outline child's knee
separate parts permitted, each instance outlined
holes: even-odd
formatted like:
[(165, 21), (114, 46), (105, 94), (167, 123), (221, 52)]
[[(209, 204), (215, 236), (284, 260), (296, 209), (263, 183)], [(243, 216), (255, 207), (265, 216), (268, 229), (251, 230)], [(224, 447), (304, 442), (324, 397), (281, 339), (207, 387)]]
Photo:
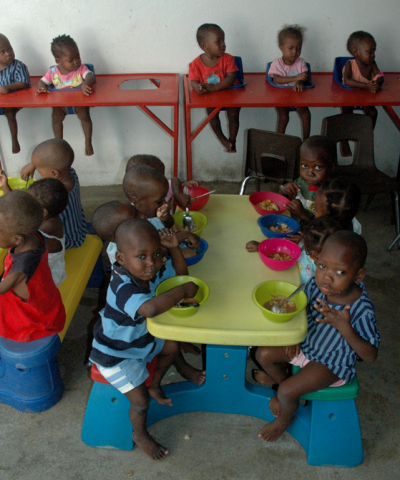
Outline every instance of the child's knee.
[(163, 355), (170, 355), (175, 356), (179, 354), (180, 348), (179, 343), (175, 341), (166, 340), (163, 347), (161, 352), (159, 352)]
[(18, 110), (14, 108), (5, 108), (4, 110), (4, 114), (7, 119), (15, 119)]
[(53, 123), (61, 123), (64, 119), (66, 115), (66, 114), (62, 109), (56, 108), (54, 110), (53, 108), (52, 120), (53, 118)]
[(269, 347), (258, 347), (255, 353), (255, 358), (258, 363), (263, 364), (272, 363), (271, 352)]
[(285, 402), (296, 401), (300, 398), (300, 395), (295, 385), (293, 385), (293, 381), (287, 382), (289, 381), (283, 381), (279, 386), (277, 394), (279, 401), (285, 403)]
[(76, 112), (78, 117), (81, 121), (88, 122), (92, 121), (91, 120), (89, 110), (89, 108), (76, 108)]

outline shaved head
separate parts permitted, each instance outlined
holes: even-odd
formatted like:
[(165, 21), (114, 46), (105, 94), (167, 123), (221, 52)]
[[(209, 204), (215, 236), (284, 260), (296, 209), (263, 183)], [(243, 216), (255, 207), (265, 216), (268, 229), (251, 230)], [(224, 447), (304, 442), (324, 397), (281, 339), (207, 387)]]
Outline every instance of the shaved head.
[(37, 169), (44, 168), (50, 170), (55, 169), (60, 171), (70, 168), (74, 160), (74, 153), (70, 145), (64, 140), (55, 138), (41, 143), (34, 150), (32, 154), (32, 162)]
[(1, 227), (3, 228), (13, 235), (22, 235), (25, 239), (35, 235), (43, 220), (43, 210), (38, 200), (28, 193), (20, 190), (14, 190), (0, 198), (0, 209)]
[(123, 180), (123, 187), (125, 195), (132, 201), (132, 197), (144, 198), (150, 196), (155, 187), (157, 188), (161, 186), (168, 192), (169, 184), (168, 186), (168, 181), (164, 175), (159, 171), (147, 165), (140, 164), (131, 168), (127, 171)]
[(150, 240), (156, 240), (161, 245), (160, 237), (156, 228), (147, 220), (136, 218), (126, 220), (117, 227), (115, 234), (115, 240), (118, 250), (123, 253), (128, 250), (132, 241), (145, 243)]

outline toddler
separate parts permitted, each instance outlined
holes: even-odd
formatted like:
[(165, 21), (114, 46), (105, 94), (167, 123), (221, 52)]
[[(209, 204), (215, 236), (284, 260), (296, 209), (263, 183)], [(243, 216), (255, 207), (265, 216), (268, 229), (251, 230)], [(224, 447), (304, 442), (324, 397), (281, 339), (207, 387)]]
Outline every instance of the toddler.
[[(373, 305), (362, 282), (365, 276), (364, 266), (367, 254), (367, 245), (362, 237), (350, 231), (337, 231), (328, 237), (316, 262), (317, 268), (315, 276), (307, 285), (305, 291), (308, 299), (309, 311), (307, 315), (308, 325), (308, 332), (304, 341), (299, 345), (283, 347), (257, 347), (256, 360), (270, 379), (268, 383), (275, 383), (279, 385), (276, 396), (269, 403), (271, 412), (278, 418), (261, 429), (258, 436), (267, 442), (275, 442), (294, 420), (301, 396), (331, 386), (339, 386), (345, 383), (351, 383), (355, 376), (355, 363), (358, 357), (370, 363), (376, 359), (381, 336), (377, 329)], [(289, 364), (300, 366), (301, 370), (291, 377), (289, 373)]]
[[(11, 92), (25, 88), (30, 87), (30, 78), (28, 70), (25, 64), (20, 61), (15, 59), (14, 51), (7, 37), (0, 33), (0, 94), (7, 94)], [(20, 146), (18, 140), (18, 128), (16, 119), (16, 115), (21, 108), (4, 108), (4, 115), (6, 116), (10, 129), (12, 140), (12, 153), (15, 154), (20, 151)]]
[(80, 190), (78, 177), (72, 166), (74, 159), (74, 153), (71, 147), (65, 140), (59, 139), (51, 139), (40, 144), (33, 150), (31, 163), (26, 165), (21, 171), (21, 178), (25, 179), (33, 176), (35, 169), (37, 169), (42, 178), (55, 178), (61, 181), (68, 191), (68, 204), (64, 211), (59, 215), (64, 227), (65, 241), (65, 249), (76, 248), (82, 245), (86, 237), (87, 229), (87, 225), (80, 197)]
[[(343, 69), (343, 84), (348, 86), (367, 90), (372, 93), (376, 93), (382, 85), (384, 81), (384, 74), (380, 72), (375, 61), (376, 43), (374, 37), (369, 33), (362, 31), (356, 31), (351, 34), (347, 42), (347, 49), (354, 59), (348, 60)], [(378, 113), (376, 107), (372, 106), (363, 106), (362, 109), (364, 113), (372, 118), (374, 128), (376, 123)], [(341, 142), (341, 152), (342, 156), (347, 157), (352, 155), (348, 142)], [(352, 113), (354, 107), (341, 107), (342, 113)]]
[[(302, 91), (304, 82), (308, 80), (308, 68), (305, 61), (300, 57), (304, 35), (305, 28), (295, 25), (285, 25), (282, 30), (278, 32), (278, 46), (282, 53), (282, 57), (274, 60), (271, 64), (268, 75), (273, 78), (275, 83), (282, 86), (293, 86), (294, 91)], [(301, 119), (302, 125), (303, 141), (309, 137), (311, 116), (308, 107), (295, 107)], [(290, 107), (276, 107), (278, 121), (277, 132), (284, 134), (289, 120)], [(290, 76), (290, 82), (287, 81)]]
[[(225, 36), (224, 32), (218, 25), (212, 24), (203, 24), (198, 28), (196, 37), (200, 48), (205, 52), (189, 64), (189, 79), (194, 90), (199, 94), (203, 94), (215, 92), (229, 88), (236, 82), (236, 73), (238, 69), (236, 65), (234, 56), (225, 53)], [(228, 153), (236, 152), (236, 139), (239, 127), (239, 116), (240, 108), (234, 107), (230, 107), (226, 109), (229, 123), (229, 139), (223, 134), (219, 117), (219, 113), (211, 119), (210, 124), (217, 137)], [(210, 115), (215, 108), (207, 108), (207, 114)]]
[[(133, 439), (137, 446), (152, 459), (157, 460), (168, 454), (168, 450), (157, 442), (146, 429), (147, 412), (151, 395), (159, 404), (172, 405), (171, 399), (167, 398), (161, 388), (161, 381), (170, 366), (174, 364), (184, 377), (198, 384), (204, 383), (206, 372), (197, 370), (184, 361), (177, 342), (154, 338), (147, 330), (146, 318), (152, 318), (167, 311), (183, 298), (195, 296), (198, 288), (192, 281), (174, 288), (163, 294), (155, 296), (156, 287), (164, 280), (175, 275), (188, 275), (187, 266), (179, 248), (175, 234), (165, 231), (160, 233), (145, 219), (129, 219), (120, 224), (116, 231), (117, 252), (110, 285), (107, 294), (107, 304), (95, 326), (93, 346), (90, 360), (97, 365), (101, 374), (131, 402), (130, 419), (133, 430)], [(144, 382), (149, 375), (146, 366), (158, 354), (158, 360), (152, 385), (147, 389)], [(170, 250), (171, 259), (163, 266), (162, 255), (162, 245)]]
[(60, 294), (52, 279), (51, 273), (48, 263), (48, 253), (45, 240), (38, 230), (43, 220), (43, 209), (37, 200), (24, 191), (17, 190), (9, 193), (0, 198), (0, 247), (9, 250), (4, 262), (4, 271), (0, 284), (0, 337), (22, 342), (28, 342), (48, 336), (54, 335), (63, 329), (65, 321), (65, 311)]
[[(51, 45), (51, 51), (55, 59), (57, 65), (51, 67), (41, 79), (38, 83), (38, 89), (36, 94), (49, 93), (48, 87), (52, 84), (56, 90), (74, 88), (81, 86), (83, 94), (87, 96), (93, 94), (92, 86), (95, 82), (95, 78), (93, 74), (86, 65), (81, 63), (80, 53), (76, 43), (69, 35), (62, 35), (53, 39)], [(85, 137), (85, 154), (89, 156), (94, 154), (92, 143), (92, 122), (90, 116), (90, 107), (79, 107), (53, 107), (53, 129), (55, 137), (61, 139), (63, 138), (63, 121), (67, 113), (76, 113), (81, 122)]]
[(66, 279), (65, 262), (65, 240), (63, 224), (59, 216), (65, 209), (68, 203), (68, 192), (63, 183), (55, 178), (45, 178), (35, 182), (28, 188), (27, 192), (37, 199), (42, 206), (44, 218), (42, 223), (39, 228), (40, 233), (45, 237), (48, 250), (48, 261), (55, 285), (58, 286)]

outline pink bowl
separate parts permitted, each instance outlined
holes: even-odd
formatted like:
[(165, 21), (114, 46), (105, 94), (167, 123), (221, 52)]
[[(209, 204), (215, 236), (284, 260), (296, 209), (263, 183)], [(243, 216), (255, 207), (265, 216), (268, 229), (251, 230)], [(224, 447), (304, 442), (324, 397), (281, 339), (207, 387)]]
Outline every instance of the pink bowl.
[[(269, 268), (276, 271), (281, 271), (286, 270), (290, 268), (295, 265), (301, 253), (300, 247), (294, 243), (286, 239), (273, 238), (271, 239), (267, 239), (263, 241), (259, 244), (259, 253), (262, 260), (265, 265)], [(289, 254), (292, 258), (292, 260), (286, 261), (282, 261), (271, 259), (266, 255), (275, 252)]]
[[(289, 201), (289, 199), (279, 194), (271, 192), (255, 192), (249, 196), (249, 200), (259, 215), (276, 214), (282, 214), (286, 209), (286, 205)], [(264, 200), (268, 199), (277, 205), (280, 209), (279, 211), (265, 210), (257, 206), (257, 204)]]
[[(211, 195), (207, 195), (197, 200), (192, 201), (190, 209), (192, 211), (197, 211), (202, 209), (207, 203)], [(207, 188), (199, 186), (195, 186), (197, 187), (188, 187), (188, 193), (192, 199), (193, 198), (209, 192)]]

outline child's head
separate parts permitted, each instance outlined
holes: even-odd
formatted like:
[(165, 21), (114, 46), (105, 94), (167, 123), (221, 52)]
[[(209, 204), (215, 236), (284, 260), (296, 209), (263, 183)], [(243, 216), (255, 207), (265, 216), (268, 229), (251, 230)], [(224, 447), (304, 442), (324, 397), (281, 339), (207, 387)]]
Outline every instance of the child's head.
[(0, 35), (0, 65), (4, 68), (11, 64), (14, 61), (15, 57), (14, 51), (8, 39), (5, 35), (1, 34)]
[(143, 165), (147, 165), (154, 168), (164, 175), (165, 175), (165, 166), (163, 162), (157, 157), (152, 155), (146, 154), (139, 154), (130, 158), (127, 163), (126, 168), (126, 172), (133, 167), (140, 164)]
[(23, 191), (19, 190), (14, 190), (0, 198), (0, 248), (8, 249), (28, 242), (37, 232), (43, 220), (43, 210), (40, 204), (34, 197)]
[(352, 229), (352, 220), (355, 216), (359, 207), (361, 199), (361, 193), (359, 187), (345, 178), (341, 177), (324, 181), (316, 194), (315, 199), (315, 217), (329, 216), (336, 219), (344, 229)]
[(305, 223), (302, 229), (304, 245), (304, 248), (307, 254), (315, 261), (318, 256), (319, 255), (326, 240), (331, 234), (342, 229), (338, 221), (333, 218), (324, 216), (324, 217), (314, 218)]
[(311, 186), (318, 187), (328, 176), (332, 174), (336, 167), (337, 161), (337, 153), (335, 143), (329, 138), (325, 136), (316, 135), (310, 137), (303, 142), (300, 151), (300, 177)]
[(74, 159), (74, 153), (70, 145), (64, 140), (55, 138), (41, 143), (33, 150), (31, 162), (40, 174), (42, 178), (47, 178), (51, 177), (58, 178), (62, 174), (69, 173)]
[(278, 45), (280, 50), (281, 50), (285, 65), (293, 65), (299, 57), (301, 53), (302, 45), (304, 37), (305, 28), (298, 25), (285, 25), (278, 33)]
[(358, 59), (363, 63), (368, 65), (374, 62), (375, 58), (376, 43), (373, 36), (367, 32), (363, 31), (356, 31), (351, 34), (348, 39), (347, 44), (347, 49), (351, 55)]
[(64, 211), (68, 203), (68, 192), (63, 183), (55, 178), (45, 178), (34, 182), (26, 191), (38, 200), (42, 207), (45, 220), (56, 217), (57, 216)]
[(125, 203), (118, 201), (112, 201), (98, 207), (93, 214), (92, 221), (92, 226), (97, 235), (103, 240), (114, 242), (115, 240), (115, 233), (118, 226), (126, 220), (136, 218), (137, 212), (136, 208), (130, 203)]
[(81, 62), (79, 50), (77, 45), (75, 41), (68, 35), (62, 35), (53, 39), (51, 45), (51, 51), (62, 73), (64, 73), (63, 70), (67, 73), (77, 70), (81, 66)]
[(218, 25), (214, 24), (208, 24), (208, 23), (200, 26), (197, 31), (196, 38), (199, 45), (202, 50), (206, 53), (216, 57), (220, 57), (224, 55), (226, 47), (225, 44), (225, 36), (224, 32)]
[(127, 271), (141, 284), (146, 284), (161, 268), (163, 261), (162, 247), (159, 235), (155, 227), (146, 220), (137, 218), (126, 220), (118, 226), (115, 234), (115, 238), (117, 246), (116, 260)]
[(123, 182), (123, 187), (125, 194), (129, 200), (136, 208), (138, 212), (148, 218), (152, 218), (156, 216), (157, 209), (165, 203), (165, 198), (168, 192), (169, 187), (168, 182), (164, 175), (157, 170), (147, 165), (137, 165), (126, 172)]

